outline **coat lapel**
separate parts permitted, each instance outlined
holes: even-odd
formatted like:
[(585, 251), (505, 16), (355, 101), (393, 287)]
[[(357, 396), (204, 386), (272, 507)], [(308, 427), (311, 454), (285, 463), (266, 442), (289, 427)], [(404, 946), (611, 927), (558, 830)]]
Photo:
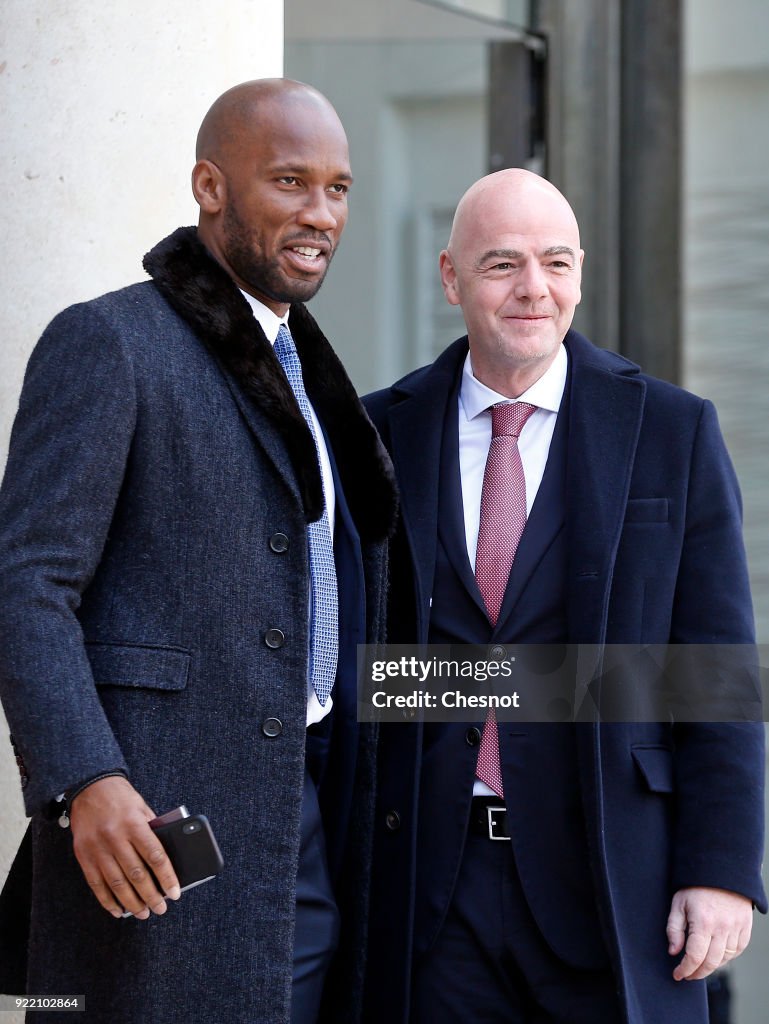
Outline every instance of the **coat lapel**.
[(459, 413), (458, 402), (461, 374), (457, 373), (445, 413), (440, 460), (438, 535), (446, 555), (469, 595), (483, 614), (487, 614), (486, 606), (477, 583), (468, 555), (459, 454)]
[[(150, 251), (144, 258), (144, 267), (169, 305), (180, 315), (217, 360), (247, 424), (292, 492), (300, 498), (307, 522), (319, 519), (323, 508), (322, 484), (314, 441), (279, 362), (249, 306), (232, 279), (198, 239), (195, 228), (180, 228)], [(304, 372), (306, 389), (330, 438), (350, 509), (362, 540), (384, 540), (393, 530), (397, 503), (392, 466), (382, 444), (335, 353), (306, 309), (299, 303), (292, 306), (289, 321)]]
[(219, 365), (236, 404), (248, 427), (254, 436), (256, 442), (270, 461), (290, 492), (301, 505), (303, 498), (298, 481), (297, 474), (293, 471), (292, 464), (286, 458), (286, 446), (282, 436), (273, 419), (269, 417), (261, 406), (254, 401), (242, 387), (237, 378), (223, 363)]
[(393, 386), (395, 401), (389, 412), (389, 426), (393, 460), (398, 469), (398, 481), (401, 493), (401, 511), (404, 527), (411, 549), (417, 581), (420, 627), (420, 636), (426, 635), (434, 576), (437, 540), (441, 453), (447, 404), (455, 393), (456, 380), (467, 350), (467, 339), (463, 338), (453, 344), (427, 369)]

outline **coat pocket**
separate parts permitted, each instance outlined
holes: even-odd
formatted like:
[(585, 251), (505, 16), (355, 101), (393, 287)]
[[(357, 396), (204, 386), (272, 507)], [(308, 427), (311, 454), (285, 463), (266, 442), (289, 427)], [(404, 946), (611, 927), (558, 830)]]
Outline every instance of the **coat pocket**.
[(96, 685), (100, 687), (112, 686), (169, 690), (183, 690), (187, 685), (191, 659), (190, 652), (181, 648), (128, 644), (97, 643), (92, 642), (85, 645)]
[(649, 747), (635, 746), (630, 749), (632, 757), (647, 787), (651, 792), (666, 793), (673, 793), (673, 758), (672, 751), (665, 747)]

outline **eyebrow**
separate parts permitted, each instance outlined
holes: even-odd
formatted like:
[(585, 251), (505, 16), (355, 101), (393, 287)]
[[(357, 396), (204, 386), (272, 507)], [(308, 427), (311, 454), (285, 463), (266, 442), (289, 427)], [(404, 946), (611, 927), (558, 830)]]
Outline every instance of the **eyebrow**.
[[(305, 165), (299, 165), (282, 164), (275, 165), (269, 169), (270, 173), (282, 176), (304, 176), (310, 173), (315, 173), (313, 169)], [(339, 171), (338, 173), (330, 176), (330, 179), (351, 184), (353, 181), (353, 177), (349, 171)]]
[[(477, 262), (479, 266), (491, 259), (498, 259), (513, 260), (523, 258), (523, 253), (517, 250), (507, 249), (492, 249), (485, 252), (480, 256)], [(577, 256), (571, 247), (563, 245), (555, 245), (544, 250), (541, 255), (545, 257), (560, 255), (568, 255), (574, 262)]]
[(543, 253), (543, 256), (568, 255), (572, 260), (576, 260), (576, 255), (573, 249), (564, 245), (558, 245), (547, 248)]

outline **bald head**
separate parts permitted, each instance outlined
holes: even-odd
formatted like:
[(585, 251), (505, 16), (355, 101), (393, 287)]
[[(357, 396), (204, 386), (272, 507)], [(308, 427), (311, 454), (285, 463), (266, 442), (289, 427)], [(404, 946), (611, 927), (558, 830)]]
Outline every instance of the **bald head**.
[(448, 247), (450, 251), (467, 244), (488, 221), (498, 222), (502, 215), (521, 224), (536, 219), (541, 221), (546, 218), (561, 222), (560, 230), (567, 230), (573, 237), (579, 250), (579, 228), (571, 206), (559, 190), (551, 182), (523, 168), (509, 168), (487, 175), (476, 182), (464, 193), (456, 209)]
[(460, 306), (467, 326), (473, 372), (481, 381), (500, 394), (518, 398), (554, 363), (580, 298), (582, 254), (576, 217), (566, 199), (550, 182), (524, 169), (506, 169), (482, 178), (468, 189), (458, 204), (447, 249), (440, 256), (441, 279), (448, 302)]
[(203, 119), (198, 133), (196, 147), (196, 160), (208, 159), (218, 163), (225, 159), (227, 154), (242, 144), (244, 137), (265, 130), (273, 120), (290, 119), (301, 108), (312, 114), (335, 121), (343, 133), (342, 126), (330, 102), (317, 90), (303, 83), (288, 79), (273, 78), (254, 80), (237, 85), (228, 90), (215, 101)]

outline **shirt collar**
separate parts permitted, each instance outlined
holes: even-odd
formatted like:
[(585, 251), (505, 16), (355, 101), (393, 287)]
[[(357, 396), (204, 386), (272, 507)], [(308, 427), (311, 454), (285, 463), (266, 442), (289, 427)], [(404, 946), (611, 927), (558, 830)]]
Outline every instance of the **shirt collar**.
[(287, 325), (288, 317), (288, 313), (282, 318), (278, 317), (276, 313), (260, 301), (248, 293), (240, 290), (248, 302), (268, 341), (274, 346), (279, 330), (282, 325)]
[[(568, 359), (565, 346), (561, 344), (552, 363), (541, 377), (514, 401), (524, 401), (550, 412), (558, 413), (565, 388), (568, 365)], [(467, 419), (471, 420), (488, 409), (491, 405), (512, 400), (489, 388), (473, 375), (470, 351), (468, 352), (464, 364), (460, 390), (460, 402)]]

